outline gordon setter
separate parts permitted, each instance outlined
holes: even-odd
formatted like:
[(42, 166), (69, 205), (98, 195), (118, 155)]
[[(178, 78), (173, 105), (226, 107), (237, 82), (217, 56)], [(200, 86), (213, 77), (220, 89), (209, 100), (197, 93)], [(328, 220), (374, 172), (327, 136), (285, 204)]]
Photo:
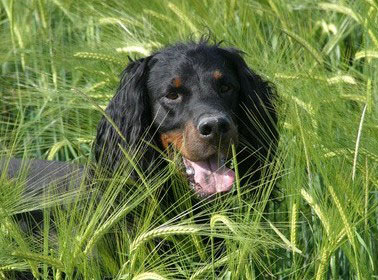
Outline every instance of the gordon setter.
[[(126, 155), (137, 155), (136, 167), (145, 172), (155, 172), (165, 161), (161, 156), (172, 151), (181, 158), (182, 170), (198, 198), (210, 197), (220, 193), (230, 192), (235, 184), (236, 175), (229, 163), (232, 156), (236, 154), (238, 172), (243, 190), (247, 189), (261, 177), (263, 166), (272, 160), (276, 148), (278, 136), (277, 127), (277, 114), (273, 105), (275, 98), (274, 87), (248, 67), (242, 56), (242, 52), (234, 48), (227, 48), (201, 41), (197, 43), (180, 43), (161, 50), (149, 56), (135, 61), (131, 61), (123, 72), (119, 88), (107, 107), (104, 115), (98, 124), (96, 137), (93, 146), (93, 151), (96, 167), (107, 171), (110, 177), (124, 167), (130, 158)], [(40, 160), (0, 159), (0, 172), (7, 170), (9, 177), (20, 178), (20, 170), (27, 170), (26, 187), (25, 196), (44, 193), (50, 184), (64, 188), (70, 185), (79, 186), (83, 180), (89, 183), (95, 172), (87, 172), (90, 168), (61, 162)], [(30, 230), (28, 214), (16, 217), (25, 231)], [(43, 213), (39, 211), (32, 211), (33, 220), (37, 225), (43, 221)], [(236, 148), (235, 153), (230, 152), (232, 144)]]
[[(161, 163), (162, 151), (173, 150), (182, 156), (183, 171), (195, 192), (200, 198), (231, 191), (235, 180), (235, 173), (227, 163), (232, 156), (231, 145), (236, 147), (237, 166), (244, 189), (260, 178), (262, 167), (272, 159), (277, 143), (277, 114), (273, 104), (275, 97), (274, 87), (248, 67), (242, 56), (242, 52), (234, 48), (225, 48), (218, 45), (202, 41), (198, 43), (181, 43), (162, 49), (147, 57), (130, 62), (123, 72), (119, 88), (107, 107), (106, 113), (99, 122), (93, 148), (96, 163), (111, 173), (118, 170), (122, 162), (126, 162), (125, 151), (130, 154), (139, 153), (138, 167), (146, 172), (160, 167), (157, 162)], [(58, 162), (33, 160), (26, 162), (29, 167), (27, 191), (43, 190), (47, 184), (56, 181), (65, 185), (69, 181), (76, 180), (84, 176), (84, 167)], [(21, 159), (11, 159), (10, 161), (0, 160), (0, 170), (7, 168), (10, 177), (16, 177), (22, 165)]]
[[(250, 69), (242, 57), (242, 52), (234, 48), (222, 48), (219, 44), (211, 45), (205, 42), (198, 43), (181, 43), (161, 50), (147, 57), (131, 62), (123, 72), (119, 88), (106, 109), (107, 117), (103, 117), (99, 124), (94, 145), (95, 160), (113, 172), (124, 159), (124, 154), (121, 147), (128, 151), (139, 150), (143, 152), (138, 165), (144, 170), (150, 169), (161, 154), (155, 149), (166, 150), (170, 147), (180, 154), (190, 184), (198, 195), (202, 197), (230, 191), (234, 183), (236, 173), (224, 163), (231, 157), (231, 143), (240, 148), (236, 150), (239, 171), (242, 179), (249, 173), (254, 181), (259, 178), (261, 168), (273, 155), (277, 141), (277, 116), (273, 104), (275, 96), (273, 86)], [(146, 141), (145, 145), (141, 144), (142, 138)]]

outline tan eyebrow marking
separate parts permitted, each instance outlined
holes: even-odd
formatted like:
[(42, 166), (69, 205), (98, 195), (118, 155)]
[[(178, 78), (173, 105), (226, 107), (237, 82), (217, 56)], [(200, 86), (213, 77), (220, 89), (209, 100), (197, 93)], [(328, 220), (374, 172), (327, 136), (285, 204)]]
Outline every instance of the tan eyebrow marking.
[(176, 77), (172, 79), (172, 83), (175, 88), (178, 88), (182, 86), (182, 79), (181, 81), (180, 77)]
[(221, 78), (222, 78), (223, 75), (219, 70), (215, 70), (213, 74), (214, 79), (219, 80)]

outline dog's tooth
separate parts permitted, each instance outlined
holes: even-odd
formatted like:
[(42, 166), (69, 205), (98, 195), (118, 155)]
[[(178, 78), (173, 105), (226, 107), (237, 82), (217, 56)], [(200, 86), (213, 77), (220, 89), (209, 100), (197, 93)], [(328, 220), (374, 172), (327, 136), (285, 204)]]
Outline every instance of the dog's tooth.
[(193, 175), (194, 175), (194, 169), (191, 167), (187, 167), (186, 170), (186, 174), (190, 176)]

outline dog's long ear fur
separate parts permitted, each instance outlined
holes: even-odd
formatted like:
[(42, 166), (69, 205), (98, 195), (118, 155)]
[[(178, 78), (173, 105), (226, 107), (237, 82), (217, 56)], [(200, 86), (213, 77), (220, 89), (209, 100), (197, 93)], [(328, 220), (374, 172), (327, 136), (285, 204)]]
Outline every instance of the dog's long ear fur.
[(108, 105), (105, 111), (107, 115), (115, 124), (123, 136), (122, 138), (117, 131), (104, 115), (97, 126), (97, 134), (94, 145), (94, 154), (96, 162), (110, 171), (115, 171), (122, 161), (125, 156), (119, 146), (123, 147), (128, 152), (134, 155), (137, 149), (147, 155), (140, 158), (146, 162), (138, 161), (138, 164), (144, 168), (146, 164), (150, 164), (154, 153), (153, 149), (143, 145), (143, 141), (152, 141), (151, 137), (148, 133), (151, 123), (151, 118), (148, 97), (147, 80), (149, 68), (148, 63), (152, 57), (148, 57), (131, 62), (122, 73), (120, 85), (115, 95)]
[(236, 117), (238, 122), (240, 139), (243, 146), (247, 148), (243, 151), (239, 151), (238, 160), (240, 168), (242, 172), (256, 172), (255, 180), (260, 177), (259, 169), (274, 156), (276, 146), (278, 141), (277, 120), (277, 113), (274, 107), (274, 102), (276, 99), (276, 94), (274, 86), (250, 69), (247, 65), (242, 56), (242, 52), (236, 49), (230, 48), (225, 49), (227, 55), (234, 64), (235, 69), (238, 73), (240, 85), (239, 100), (239, 109)]

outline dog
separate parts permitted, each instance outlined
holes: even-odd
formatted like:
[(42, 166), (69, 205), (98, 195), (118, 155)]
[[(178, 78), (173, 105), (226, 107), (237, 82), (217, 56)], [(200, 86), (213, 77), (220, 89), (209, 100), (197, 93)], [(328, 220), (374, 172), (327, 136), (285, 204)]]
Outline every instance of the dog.
[[(243, 53), (235, 48), (227, 48), (202, 40), (199, 42), (179, 43), (156, 52), (149, 56), (130, 62), (122, 74), (120, 84), (116, 93), (109, 103), (99, 124), (93, 145), (94, 163), (108, 172), (110, 177), (122, 166), (122, 162), (127, 161), (125, 150), (130, 154), (139, 154), (137, 164), (139, 169), (148, 172), (162, 165), (162, 151), (172, 150), (181, 155), (182, 172), (197, 196), (201, 198), (207, 198), (218, 194), (230, 192), (235, 184), (235, 171), (229, 167), (232, 158), (231, 145), (235, 146), (238, 174), (243, 189), (247, 189), (261, 178), (263, 167), (273, 159), (278, 140), (277, 115), (274, 105), (276, 94), (274, 86), (250, 69), (243, 58)], [(18, 177), (22, 169), (27, 169), (26, 193), (42, 193), (49, 184), (54, 183), (61, 188), (73, 182), (78, 185), (89, 177), (85, 167), (61, 162), (40, 160), (2, 159), (0, 163), (0, 171), (6, 169), (10, 178)]]
[[(93, 145), (93, 165), (106, 171), (110, 178), (124, 167), (124, 163), (130, 160), (129, 154), (135, 159), (136, 168), (146, 173), (155, 172), (166, 163), (162, 156), (179, 155), (178, 168), (197, 198), (206, 199), (216, 196), (231, 193), (238, 179), (243, 192), (248, 194), (250, 187), (265, 176), (264, 167), (273, 160), (278, 140), (277, 121), (278, 117), (274, 104), (277, 98), (274, 86), (247, 66), (241, 51), (235, 48), (222, 47), (220, 43), (211, 45), (206, 39), (199, 42), (178, 43), (160, 50), (146, 57), (131, 61), (122, 73), (120, 83), (115, 95), (110, 101), (97, 127), (97, 132)], [(42, 194), (53, 184), (65, 192), (69, 185), (79, 188), (83, 181), (90, 184), (94, 176), (90, 166), (83, 166), (60, 162), (43, 160), (23, 160), (14, 158), (0, 161), (0, 173), (6, 172), (9, 178), (19, 177), (23, 170), (27, 170), (25, 194)], [(43, 221), (43, 214), (32, 214), (35, 221)], [(137, 171), (131, 177), (138, 177)]]
[[(156, 52), (149, 56), (130, 62), (122, 74), (120, 84), (115, 95), (110, 101), (98, 126), (93, 148), (94, 162), (112, 174), (120, 167), (122, 162), (126, 160), (124, 151), (131, 153), (139, 153), (137, 166), (142, 170), (147, 171), (157, 167), (162, 151), (173, 150), (181, 155), (185, 175), (193, 190), (201, 198), (231, 191), (235, 181), (235, 172), (226, 164), (232, 156), (231, 145), (235, 145), (238, 173), (244, 189), (261, 178), (262, 167), (273, 158), (278, 139), (277, 122), (277, 113), (274, 106), (276, 92), (273, 85), (250, 69), (243, 58), (243, 53), (235, 48), (225, 48), (217, 44), (209, 44), (205, 39), (199, 42), (179, 43)], [(39, 160), (3, 159), (0, 163), (0, 171), (7, 168), (9, 177), (17, 177), (23, 165), (28, 169), (26, 192), (42, 192), (45, 186), (52, 182), (65, 187), (69, 181), (76, 181), (77, 186), (86, 174), (84, 167), (60, 162)]]
[[(94, 144), (94, 152), (95, 160), (111, 172), (115, 172), (125, 158), (123, 151), (143, 150), (138, 163), (142, 170), (150, 170), (161, 155), (158, 150), (172, 149), (180, 154), (187, 178), (195, 193), (200, 197), (207, 197), (231, 191), (235, 179), (235, 172), (225, 164), (232, 156), (231, 145), (238, 147), (236, 154), (240, 179), (245, 182), (248, 176), (252, 184), (261, 177), (261, 168), (273, 157), (278, 138), (277, 125), (277, 115), (274, 105), (276, 94), (273, 86), (249, 68), (242, 56), (242, 52), (234, 48), (223, 48), (218, 44), (211, 45), (204, 41), (197, 43), (180, 43), (166, 48), (144, 58), (130, 62), (122, 74), (121, 82), (117, 92), (106, 108), (106, 114), (99, 123)], [(149, 143), (141, 148), (141, 139), (145, 139)]]

